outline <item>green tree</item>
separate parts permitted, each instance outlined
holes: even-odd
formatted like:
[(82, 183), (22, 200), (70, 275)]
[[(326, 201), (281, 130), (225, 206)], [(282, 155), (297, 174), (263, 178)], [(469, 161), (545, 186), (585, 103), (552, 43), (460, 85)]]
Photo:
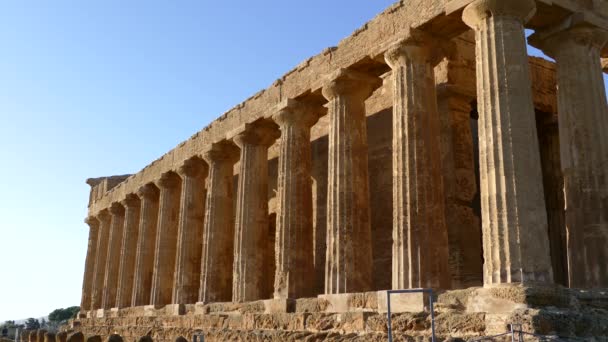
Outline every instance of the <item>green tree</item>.
[(38, 319), (32, 318), (28, 318), (25, 323), (25, 325), (26, 329), (31, 330), (39, 329), (40, 327), (40, 322)]
[(80, 310), (80, 306), (72, 306), (72, 307), (56, 309), (48, 315), (49, 322), (57, 323), (61, 323), (67, 321), (67, 320), (75, 317)]

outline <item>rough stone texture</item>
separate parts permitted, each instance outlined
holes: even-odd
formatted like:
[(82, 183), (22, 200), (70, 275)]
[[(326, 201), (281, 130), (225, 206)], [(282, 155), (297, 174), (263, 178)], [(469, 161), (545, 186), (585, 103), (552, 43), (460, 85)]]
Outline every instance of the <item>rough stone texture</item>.
[(206, 303), (228, 301), (232, 299), (231, 291), (233, 270), (231, 266), (234, 259), (234, 227), (233, 204), (233, 166), (238, 158), (238, 149), (226, 140), (212, 145), (203, 155), (209, 166), (208, 187), (205, 212), (201, 275), (199, 301)]
[(174, 277), (177, 243), (177, 234), (179, 222), (180, 200), (180, 196), (182, 183), (180, 178), (176, 173), (170, 172), (162, 176), (156, 185), (160, 189), (157, 232), (156, 237), (154, 263), (154, 270), (152, 280), (152, 291), (150, 297), (150, 304), (157, 306), (165, 305), (171, 303), (173, 291)]
[[(137, 174), (91, 179), (90, 219), (100, 221), (97, 245), (104, 244), (102, 264), (115, 255), (107, 244), (112, 224), (102, 218), (113, 203), (121, 203), (144, 186), (154, 194), (149, 201), (142, 197), (137, 238), (123, 231), (123, 243), (137, 239), (132, 307), (87, 312), (73, 327), (106, 337), (115, 332), (130, 341), (148, 335), (165, 342), (183, 336), (189, 339), (197, 328), (205, 331), (207, 340), (386, 340), (386, 320), (377, 291), (391, 288), (393, 207), (410, 208), (414, 211), (443, 205), (446, 214), (428, 215), (433, 237), (440, 235), (430, 253), (442, 255), (432, 260), (443, 270), (424, 277), (451, 279), (453, 289), (482, 285), (481, 237), (485, 255), (485, 287), (439, 293), (435, 307), (440, 338), (460, 339), (505, 331), (507, 322), (522, 322), (528, 331), (575, 337), (605, 336), (605, 294), (494, 285), (563, 282), (568, 273), (564, 260), (565, 225), (562, 195), (563, 176), (556, 166), (561, 163), (555, 151), (578, 144), (565, 145), (557, 113), (555, 65), (537, 58), (525, 59), (523, 22), (544, 38), (560, 32), (565, 26), (606, 27), (606, 9), (594, 1), (537, 0), (537, 12), (531, 19), (533, 1), (455, 0), (412, 0), (395, 4), (338, 45), (304, 62), (268, 88), (241, 104)], [(433, 44), (441, 43), (446, 58), (414, 58), (393, 72), (383, 56), (394, 43), (410, 38), (421, 44), (406, 52), (427, 51), (432, 47), (416, 37), (420, 35), (433, 37)], [(402, 143), (417, 147), (415, 156), (406, 163), (394, 162), (393, 129), (401, 117), (418, 118), (428, 127), (422, 135), (410, 130)], [(428, 340), (430, 323), (427, 311), (395, 314), (393, 324), (404, 340)], [(277, 104), (292, 102), (310, 105), (297, 119), (313, 114), (310, 108), (328, 108), (328, 114), (307, 130), (277, 115)], [(401, 204), (391, 196), (400, 178), (392, 175), (401, 163), (413, 168), (424, 165), (419, 173), (401, 172), (401, 178), (419, 176), (415, 198), (426, 205)], [(184, 203), (204, 201), (204, 186), (199, 178), (195, 191), (179, 167), (203, 155), (209, 165), (206, 201), (191, 212)], [(273, 133), (256, 137), (271, 140), (261, 148), (239, 143), (244, 131), (260, 124), (273, 127)], [(103, 289), (94, 266), (90, 308), (101, 307), (95, 295)], [(584, 77), (598, 77), (584, 58), (558, 69), (585, 67)], [(604, 146), (577, 154), (590, 166)], [(219, 145), (236, 152), (232, 139), (241, 146), (241, 162), (235, 165), (237, 153), (212, 152)], [(172, 177), (178, 184), (160, 195), (154, 185)], [(596, 88), (576, 98), (587, 102), (599, 99)], [(568, 70), (566, 80), (574, 85), (579, 74)], [(463, 17), (477, 31), (474, 36), (462, 19), (462, 9), (468, 6)], [(601, 244), (586, 253), (601, 256)], [(301, 298), (309, 294), (335, 293), (317, 298)], [(238, 181), (239, 191), (235, 201), (231, 187)], [(408, 248), (428, 251), (423, 242)], [(130, 257), (121, 249), (121, 266)], [(233, 208), (235, 202), (237, 219), (235, 235)], [(282, 138), (276, 143), (277, 129), (280, 125)], [(595, 211), (588, 215), (591, 221), (600, 216)], [(250, 302), (226, 303), (235, 298)], [(414, 231), (420, 227), (407, 226), (404, 230)], [(479, 226), (483, 212), (483, 235)], [(197, 290), (199, 303), (193, 304)], [(578, 45), (590, 44), (583, 38)]]
[(103, 285), (103, 299), (101, 308), (106, 309), (110, 309), (116, 306), (116, 297), (118, 285), (118, 279), (121, 256), (121, 249), (125, 216), (125, 209), (120, 203), (114, 203), (110, 208), (111, 220), (110, 231), (108, 241), (108, 247), (105, 269), (105, 275)]
[(150, 290), (152, 286), (155, 252), (155, 241), (157, 229), (159, 201), (159, 189), (153, 184), (148, 184), (141, 187), (138, 191), (141, 203), (139, 228), (133, 285), (132, 306), (138, 306), (150, 304)]
[(84, 342), (84, 335), (82, 332), (78, 331), (68, 335), (67, 340), (67, 342)]
[(279, 144), (278, 199), (279, 204), (277, 213), (276, 266), (274, 284), (274, 298), (295, 298), (308, 297), (314, 294), (314, 261), (311, 169), (312, 159), (310, 137), (310, 129), (317, 121), (323, 110), (294, 101), (287, 101), (280, 105), (273, 117), (280, 127), (281, 135)]
[(526, 66), (527, 57), (523, 23), (535, 12), (534, 0), (516, 0), (509, 3), (477, 0), (466, 8), (462, 19), (475, 30), (476, 36), (479, 124), (481, 191), (484, 261), (484, 284), (489, 285), (506, 283), (549, 282), (553, 281), (547, 234), (547, 222), (533, 103), (529, 71)]
[(102, 307), (103, 294), (103, 290), (106, 266), (106, 261), (108, 246), (108, 242), (110, 230), (111, 218), (109, 213), (107, 210), (101, 212), (97, 217), (100, 222), (99, 235), (97, 240), (95, 266), (92, 284), (91, 309), (94, 310)]
[(129, 307), (132, 303), (133, 283), (135, 271), (137, 246), (139, 231), (140, 208), (141, 202), (137, 195), (131, 194), (121, 203), (125, 208), (125, 217), (122, 240), (122, 244), (120, 252), (120, 262), (118, 278), (118, 286), (116, 296), (116, 307), (120, 308)]
[(83, 280), (81, 303), (81, 311), (87, 311), (91, 309), (91, 303), (93, 280), (97, 247), (97, 242), (99, 234), (99, 220), (92, 218), (88, 218), (84, 221), (90, 226), (87, 253), (85, 261), (85, 268)]
[(269, 226), (268, 215), (268, 148), (279, 136), (278, 129), (274, 123), (263, 121), (239, 128), (234, 140), (241, 150), (240, 159), (240, 167), (236, 205), (235, 235), (232, 301), (239, 302), (257, 300), (270, 297), (272, 286), (268, 276), (269, 254), (267, 240)]
[(440, 132), (434, 71), (436, 48), (432, 43), (432, 38), (418, 32), (410, 38), (387, 51), (386, 60), (393, 70), (393, 165), (393, 278), (392, 285), (394, 289), (413, 288), (425, 288), (446, 289), (450, 287), (450, 275), (448, 271), (448, 236), (445, 223), (444, 200), (440, 154)]
[(379, 79), (360, 73), (341, 69), (329, 76), (323, 90), (324, 97), (329, 101), (328, 114), (330, 122), (329, 136), (328, 188), (327, 246), (325, 288), (327, 294), (365, 291), (371, 289), (372, 281), (371, 230), (370, 220), (367, 137), (364, 102), (379, 84)]
[(197, 302), (199, 295), (203, 234), (203, 220), (205, 212), (205, 178), (207, 174), (207, 165), (202, 159), (195, 157), (186, 162), (178, 171), (182, 179), (180, 214), (178, 234), (176, 264), (172, 304), (184, 304)]
[(600, 58), (600, 51), (608, 41), (608, 30), (578, 26), (573, 18), (570, 22), (548, 31), (539, 33), (536, 42), (550, 55), (556, 58), (558, 90), (559, 129), (561, 140), (561, 166), (564, 178), (565, 216), (568, 239), (569, 286), (574, 287), (608, 287), (608, 264), (604, 260), (608, 260), (608, 150), (608, 108)]

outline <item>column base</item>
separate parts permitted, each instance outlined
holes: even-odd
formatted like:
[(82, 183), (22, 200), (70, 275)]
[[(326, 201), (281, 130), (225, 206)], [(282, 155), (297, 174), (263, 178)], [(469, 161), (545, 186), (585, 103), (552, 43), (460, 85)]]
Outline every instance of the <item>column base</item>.
[(265, 309), (264, 312), (265, 314), (276, 313), (292, 313), (296, 311), (296, 300), (289, 298), (280, 298), (278, 299), (272, 299), (263, 301)]
[(106, 309), (98, 309), (94, 311), (94, 317), (97, 318), (102, 318), (106, 317)]
[(167, 315), (171, 315), (175, 316), (184, 315), (186, 312), (186, 308), (185, 304), (169, 304), (165, 306), (165, 312)]

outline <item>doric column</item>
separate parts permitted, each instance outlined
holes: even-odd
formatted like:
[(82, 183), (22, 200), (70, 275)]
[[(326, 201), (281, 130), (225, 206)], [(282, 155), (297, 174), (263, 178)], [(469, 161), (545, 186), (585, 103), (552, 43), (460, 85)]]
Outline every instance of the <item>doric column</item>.
[(325, 294), (331, 294), (353, 292), (362, 292), (370, 290), (372, 285), (372, 265), (368, 165), (365, 101), (380, 84), (380, 79), (358, 72), (346, 69), (340, 69), (329, 76), (323, 88), (323, 95), (328, 100), (329, 130), (328, 193), (327, 244), (325, 287)]
[(564, 189), (566, 209), (565, 216), (568, 240), (569, 287), (582, 288), (608, 287), (608, 196), (608, 108), (600, 55), (600, 51), (608, 41), (608, 31), (577, 20), (578, 16), (574, 15), (559, 26), (538, 34), (531, 41), (542, 48), (546, 53), (555, 58), (557, 66), (558, 100), (558, 114), (561, 154), (561, 166), (564, 177)]
[(473, 209), (473, 201), (477, 193), (477, 181), (475, 161), (475, 149), (471, 124), (471, 106), (474, 96), (465, 94), (463, 90), (453, 84), (442, 84), (438, 91), (438, 107), (441, 124), (442, 162), (446, 224), (448, 232), (449, 254), (448, 260), (449, 268), (452, 279), (452, 289), (478, 286), (483, 283), (482, 271), (483, 265), (481, 239), (481, 220)]
[(178, 172), (182, 180), (177, 249), (175, 277), (175, 283), (173, 289), (173, 304), (192, 304), (198, 301), (199, 292), (203, 235), (204, 214), (206, 194), (205, 189), (205, 178), (207, 174), (207, 166), (202, 159), (196, 157), (188, 160), (179, 168)]
[(108, 247), (108, 243), (111, 221), (110, 215), (107, 209), (100, 212), (97, 217), (100, 223), (100, 225), (97, 242), (94, 273), (92, 288), (91, 309), (93, 310), (102, 308), (103, 295), (106, 264), (106, 259)]
[(173, 290), (176, 254), (180, 204), (181, 180), (179, 176), (173, 172), (169, 172), (162, 175), (156, 184), (160, 190), (158, 221), (155, 247), (154, 266), (150, 304), (157, 306), (163, 306), (171, 303)]
[(150, 298), (155, 255), (155, 245), (158, 219), (159, 199), (159, 189), (153, 184), (147, 184), (139, 189), (138, 193), (141, 203), (138, 240), (137, 245), (133, 285), (132, 302), (131, 306), (140, 306), (150, 304)]
[(232, 284), (234, 252), (234, 236), (233, 193), (233, 167), (239, 156), (239, 149), (227, 140), (212, 144), (210, 148), (204, 152), (204, 158), (209, 166), (209, 174), (204, 225), (202, 261), (199, 300), (204, 303), (217, 302), (226, 302), (232, 300)]
[(116, 304), (117, 308), (123, 308), (131, 306), (133, 289), (133, 281), (135, 272), (135, 268), (137, 245), (139, 230), (141, 200), (134, 194), (129, 194), (121, 203), (125, 208), (125, 221), (123, 235), (122, 239), (121, 254)]
[(539, 152), (531, 90), (530, 76), (523, 25), (535, 12), (535, 0), (490, 1), (478, 0), (466, 7), (463, 13), (463, 21), (474, 29), (476, 36), (477, 82), (479, 118), (479, 138), (483, 243), (484, 249), (484, 285), (511, 283), (551, 283), (553, 278), (550, 259), (546, 217)]
[(278, 137), (278, 131), (275, 124), (263, 121), (255, 124), (247, 124), (237, 130), (234, 140), (241, 150), (236, 209), (233, 284), (233, 302), (239, 302), (250, 301), (262, 299), (269, 287), (268, 262), (267, 240), (268, 232), (268, 148)]
[(310, 137), (310, 129), (317, 121), (321, 113), (320, 109), (305, 105), (295, 100), (288, 100), (280, 103), (273, 118), (280, 126), (281, 136), (279, 143), (278, 188), (278, 206), (275, 244), (276, 260), (274, 283), (274, 298), (297, 298), (308, 297), (314, 294), (315, 284), (312, 209), (312, 190), (311, 175), (312, 159)]
[(107, 256), (106, 261), (106, 267), (104, 285), (104, 292), (102, 308), (105, 309), (109, 309), (116, 306), (116, 302), (121, 251), (123, 232), (125, 217), (125, 209), (120, 203), (113, 203), (110, 208), (111, 220), (111, 226), (109, 235)]
[(88, 217), (85, 221), (89, 226), (89, 232), (88, 245), (85, 263), (85, 268), (82, 287), (81, 308), (81, 312), (91, 310), (91, 302), (93, 282), (95, 264), (96, 252), (100, 221), (93, 217)]
[(448, 270), (448, 237), (445, 223), (444, 202), (440, 154), (440, 132), (435, 85), (434, 65), (438, 62), (434, 56), (436, 48), (433, 44), (434, 40), (420, 32), (412, 32), (412, 37), (391, 48), (386, 54), (386, 60), (393, 70), (393, 248), (392, 281), (393, 289), (420, 288), (448, 289), (451, 281)]

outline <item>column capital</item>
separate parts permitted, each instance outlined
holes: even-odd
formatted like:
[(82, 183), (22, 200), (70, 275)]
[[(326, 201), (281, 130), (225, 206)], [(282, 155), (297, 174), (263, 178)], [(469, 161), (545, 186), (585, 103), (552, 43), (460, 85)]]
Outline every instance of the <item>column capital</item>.
[(567, 52), (578, 46), (582, 46), (599, 50), (603, 49), (608, 43), (608, 30), (598, 27), (586, 22), (584, 16), (578, 14), (574, 14), (556, 26), (535, 33), (527, 39), (531, 45), (542, 50), (548, 55), (553, 58), (561, 52)]
[(97, 218), (100, 222), (101, 223), (110, 219), (110, 214), (109, 209), (103, 209), (98, 213)]
[(405, 66), (407, 59), (422, 63), (426, 62), (434, 66), (441, 61), (443, 57), (450, 55), (454, 45), (452, 42), (432, 35), (420, 30), (412, 29), (407, 37), (392, 45), (385, 54), (385, 59), (388, 65), (393, 69), (400, 66)]
[(190, 177), (206, 177), (208, 169), (207, 165), (201, 158), (197, 157), (193, 157), (185, 161), (183, 165), (179, 167), (178, 173), (183, 179), (185, 176)]
[(280, 102), (275, 108), (275, 112), (272, 116), (272, 118), (278, 125), (282, 127), (286, 125), (295, 125), (310, 128), (315, 124), (322, 115), (326, 113), (326, 108), (320, 106), (316, 106), (294, 99), (287, 99)]
[(330, 101), (340, 95), (353, 95), (365, 99), (370, 96), (377, 87), (381, 86), (382, 82), (380, 78), (369, 74), (344, 68), (340, 68), (327, 76), (322, 89), (323, 96), (329, 101)]
[(112, 215), (119, 216), (124, 215), (125, 211), (125, 209), (123, 205), (122, 206), (119, 202), (115, 202), (113, 203), (112, 203), (109, 210)]
[(234, 163), (238, 160), (239, 156), (239, 148), (232, 142), (228, 140), (222, 140), (217, 142), (213, 143), (209, 146), (203, 151), (203, 157), (208, 163), (224, 161)]
[(97, 218), (93, 216), (89, 216), (84, 219), (84, 221), (90, 228), (94, 228), (98, 227), (100, 223), (98, 219)]
[(148, 183), (138, 189), (137, 194), (141, 199), (148, 199), (157, 200), (159, 195), (159, 190), (157, 186), (153, 183)]
[(125, 199), (120, 202), (125, 208), (133, 208), (139, 205), (140, 204), (140, 200), (138, 196), (134, 194), (128, 194)]
[(155, 182), (156, 186), (160, 189), (172, 188), (178, 184), (180, 180), (180, 177), (175, 172), (171, 171), (168, 172), (164, 173), (163, 173), (160, 178), (156, 181)]
[(524, 23), (530, 20), (536, 12), (536, 4), (534, 0), (477, 0), (466, 6), (462, 15), (463, 22), (475, 30), (481, 21), (489, 17), (512, 17), (517, 19)]
[(271, 146), (281, 134), (276, 124), (268, 120), (259, 120), (252, 123), (247, 123), (236, 129), (230, 133), (233, 137), (235, 144), (240, 147), (246, 144), (265, 146)]

